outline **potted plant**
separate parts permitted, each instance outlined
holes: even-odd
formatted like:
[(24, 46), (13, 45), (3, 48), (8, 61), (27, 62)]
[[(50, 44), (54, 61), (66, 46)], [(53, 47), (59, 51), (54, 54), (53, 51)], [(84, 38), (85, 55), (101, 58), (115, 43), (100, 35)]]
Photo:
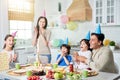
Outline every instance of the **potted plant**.
[(115, 42), (114, 41), (110, 41), (109, 45), (111, 50), (113, 51), (115, 48)]

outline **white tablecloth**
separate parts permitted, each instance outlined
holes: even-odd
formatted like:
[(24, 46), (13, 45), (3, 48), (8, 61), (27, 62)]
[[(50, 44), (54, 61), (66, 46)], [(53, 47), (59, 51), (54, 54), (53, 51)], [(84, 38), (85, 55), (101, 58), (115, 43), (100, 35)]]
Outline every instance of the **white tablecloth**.
[[(113, 80), (120, 75), (120, 74), (109, 73), (103, 72), (98, 72), (100, 73), (96, 76), (89, 77), (83, 80)], [(8, 75), (6, 72), (8, 71), (2, 71), (4, 72), (0, 72), (0, 80), (4, 80), (4, 78), (11, 80), (27, 80), (27, 76), (14, 76)], [(120, 80), (120, 79), (116, 79), (119, 80)], [(46, 80), (45, 78), (44, 80)]]

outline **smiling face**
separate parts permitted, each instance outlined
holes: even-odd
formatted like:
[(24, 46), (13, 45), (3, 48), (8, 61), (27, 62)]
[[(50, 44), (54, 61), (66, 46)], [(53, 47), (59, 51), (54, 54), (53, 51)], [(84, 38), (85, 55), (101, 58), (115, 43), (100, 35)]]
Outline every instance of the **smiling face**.
[(99, 41), (96, 35), (92, 35), (90, 41), (90, 48), (93, 49), (98, 49), (101, 45), (101, 41)]
[(12, 49), (12, 48), (14, 45), (14, 37), (13, 36), (9, 36), (5, 41), (5, 46), (6, 44), (5, 49), (6, 47), (11, 49)]
[(80, 43), (80, 47), (81, 51), (87, 51), (88, 49), (88, 47), (84, 40)]
[(45, 20), (46, 19), (42, 18), (39, 20), (39, 24), (40, 28), (44, 28), (46, 24)]

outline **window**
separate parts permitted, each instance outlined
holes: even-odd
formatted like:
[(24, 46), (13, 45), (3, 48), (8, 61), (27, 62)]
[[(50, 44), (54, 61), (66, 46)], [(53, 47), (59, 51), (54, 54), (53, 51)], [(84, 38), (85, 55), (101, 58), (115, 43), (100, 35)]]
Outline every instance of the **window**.
[(107, 0), (107, 16), (108, 14), (107, 19), (107, 23), (114, 23), (114, 0)]
[(32, 37), (32, 24), (34, 16), (34, 0), (8, 0), (8, 12), (9, 20), (10, 30), (10, 34), (16, 31), (17, 31), (17, 33), (16, 38), (19, 39), (31, 39)]
[(102, 23), (103, 22), (102, 19), (102, 4), (103, 6), (102, 0), (96, 0), (96, 23)]
[(31, 39), (32, 35), (32, 22), (30, 21), (22, 21), (10, 20), (10, 33), (12, 34), (14, 32), (18, 31), (16, 37), (18, 39)]

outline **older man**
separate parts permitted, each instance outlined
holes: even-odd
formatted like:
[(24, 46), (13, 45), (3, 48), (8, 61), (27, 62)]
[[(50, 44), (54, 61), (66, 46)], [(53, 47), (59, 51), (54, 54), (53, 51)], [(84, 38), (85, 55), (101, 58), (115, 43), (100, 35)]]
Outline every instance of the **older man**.
[(90, 68), (94, 69), (98, 71), (109, 72), (114, 73), (115, 71), (114, 61), (112, 51), (107, 47), (103, 46), (104, 34), (100, 33), (102, 34), (92, 33), (91, 35), (90, 44), (90, 48), (94, 50), (92, 50), (93, 55), (92, 53), (92, 58), (93, 59), (89, 60), (86, 58), (82, 56), (78, 56), (76, 57), (78, 60), (87, 64), (91, 67)]

